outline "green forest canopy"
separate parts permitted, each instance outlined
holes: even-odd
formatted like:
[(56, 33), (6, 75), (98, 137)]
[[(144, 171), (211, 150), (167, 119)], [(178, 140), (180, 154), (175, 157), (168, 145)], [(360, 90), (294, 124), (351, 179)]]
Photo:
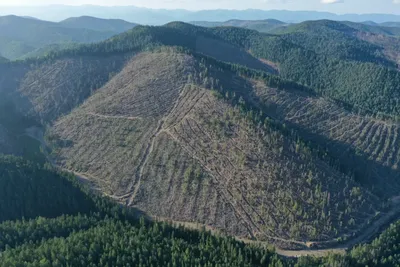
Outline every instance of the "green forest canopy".
[(253, 245), (247, 245), (232, 238), (214, 235), (205, 231), (188, 230), (182, 227), (172, 226), (167, 223), (146, 222), (143, 218), (139, 220), (134, 211), (122, 207), (102, 197), (92, 194), (78, 184), (71, 175), (58, 173), (48, 167), (43, 167), (16, 157), (0, 156), (0, 180), (2, 191), (0, 195), (1, 210), (0, 237), (0, 266), (174, 266), (384, 266), (395, 266), (400, 264), (399, 250), (400, 232), (400, 221), (392, 225), (372, 243), (356, 247), (343, 256), (333, 255), (323, 258), (304, 257), (297, 260), (281, 258), (271, 250)]

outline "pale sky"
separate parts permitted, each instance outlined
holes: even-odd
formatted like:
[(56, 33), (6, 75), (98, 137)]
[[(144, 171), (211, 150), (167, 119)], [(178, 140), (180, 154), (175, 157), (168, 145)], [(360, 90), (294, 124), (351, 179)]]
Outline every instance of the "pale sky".
[(31, 6), (57, 4), (74, 5), (83, 5), (87, 4), (108, 6), (115, 5), (132, 5), (141, 7), (175, 9), (179, 8), (192, 10), (215, 9), (265, 9), (308, 10), (327, 11), (340, 14), (347, 13), (385, 13), (400, 14), (400, 0), (0, 0), (0, 6)]

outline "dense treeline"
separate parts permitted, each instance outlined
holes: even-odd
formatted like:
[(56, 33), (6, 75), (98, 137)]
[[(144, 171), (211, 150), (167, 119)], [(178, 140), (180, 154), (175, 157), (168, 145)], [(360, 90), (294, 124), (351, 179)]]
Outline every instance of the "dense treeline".
[(41, 125), (32, 117), (23, 115), (9, 97), (2, 95), (0, 102), (0, 153), (17, 155), (21, 156), (32, 161), (38, 162), (43, 164), (46, 160), (40, 148), (40, 143), (27, 135), (27, 129)]
[(213, 30), (217, 36), (248, 50), (257, 57), (266, 59), (279, 65), (280, 77), (292, 80), (311, 88), (318, 93), (373, 113), (383, 113), (395, 115), (400, 115), (400, 104), (394, 99), (398, 98), (400, 79), (400, 73), (396, 70), (397, 64), (386, 57), (384, 53), (384, 48), (356, 38), (357, 30), (339, 22), (327, 21), (317, 21), (292, 26), (287, 28), (283, 35), (268, 35), (237, 28), (217, 28)]
[(341, 23), (333, 21), (324, 20), (316, 22), (306, 22), (294, 25), (281, 30), (281, 37), (286, 41), (314, 51), (318, 54), (334, 58), (345, 60), (352, 60), (364, 62), (378, 63), (390, 67), (395, 68), (396, 64), (386, 58), (383, 52), (384, 48), (356, 38), (355, 37), (360, 30), (350, 26), (345, 23)]
[(387, 230), (372, 242), (373, 243), (358, 246), (351, 250), (348, 257), (350, 258), (350, 265), (355, 264), (362, 266), (400, 266), (400, 220), (390, 226)]
[[(399, 93), (400, 75), (397, 70), (374, 63), (340, 59), (341, 55), (333, 57), (329, 57), (324, 54), (319, 54), (312, 50), (294, 46), (290, 49), (283, 49), (283, 51), (277, 48), (281, 44), (269, 46), (262, 41), (252, 47), (252, 51), (260, 57), (269, 59), (274, 62), (279, 62), (280, 75), (284, 78), (292, 80), (312, 88), (316, 92), (348, 104), (362, 110), (366, 110), (372, 113), (383, 113), (395, 115), (400, 115), (400, 107), (396, 100)], [(299, 44), (306, 41), (298, 40)], [(355, 56), (352, 51), (347, 52)]]
[(131, 30), (100, 43), (80, 46), (65, 50), (58, 51), (48, 54), (48, 59), (69, 55), (102, 55), (106, 53), (115, 53), (136, 52), (153, 48), (160, 45), (181, 46), (193, 51), (202, 50), (198, 46), (197, 37), (201, 36), (230, 43), (251, 52), (256, 57), (266, 59), (277, 64), (279, 68), (279, 73), (282, 78), (294, 81), (310, 88), (315, 92), (372, 113), (382, 113), (392, 115), (400, 115), (400, 105), (397, 100), (399, 96), (400, 73), (396, 70), (397, 64), (386, 57), (384, 53), (384, 48), (356, 38), (358, 31), (354, 28), (338, 22), (328, 21), (317, 21), (293, 26), (288, 28), (280, 35), (263, 34), (252, 30), (230, 27), (206, 28), (175, 22), (162, 27), (139, 26)]
[(400, 221), (393, 224), (378, 237), (369, 244), (360, 245), (353, 248), (344, 255), (337, 255), (333, 254), (323, 258), (301, 257), (295, 266), (327, 266), (360, 267), (367, 266), (371, 267), (376, 266), (400, 266)]
[[(376, 187), (376, 181), (368, 181), (368, 173), (372, 169), (366, 168), (357, 168), (358, 165), (365, 165), (365, 158), (348, 147), (350, 153), (342, 157), (338, 157), (327, 147), (312, 141), (305, 135), (300, 133), (301, 130), (281, 122), (268, 115), (268, 108), (264, 106), (262, 102), (255, 104), (254, 99), (250, 98), (247, 92), (231, 92), (230, 88), (226, 88), (215, 86), (219, 83), (212, 78), (208, 78), (206, 86), (216, 90), (220, 96), (225, 98), (235, 106), (239, 105), (245, 117), (251, 118), (257, 124), (266, 125), (270, 128), (277, 130), (286, 137), (297, 143), (298, 147), (303, 149), (308, 154), (321, 159), (328, 163), (333, 168), (343, 173), (348, 174), (354, 178), (358, 183), (369, 186), (379, 195), (383, 195)], [(211, 73), (213, 68), (228, 72), (233, 72), (241, 76), (264, 82), (269, 87), (276, 88), (280, 90), (289, 90), (306, 92), (311, 95), (315, 95), (312, 89), (297, 83), (264, 72), (251, 69), (238, 65), (225, 63), (206, 56), (194, 54), (202, 63), (205, 69), (205, 73)], [(350, 107), (344, 103), (336, 101), (336, 103), (343, 108), (350, 109)], [(181, 50), (184, 52), (191, 53), (190, 51)]]
[(76, 214), (80, 212), (87, 212), (93, 209), (94, 205), (88, 196), (81, 192), (78, 186), (74, 185), (62, 176), (54, 173), (54, 172), (37, 164), (17, 158), (0, 156), (0, 222), (10, 220), (25, 218), (34, 218), (38, 216), (55, 217), (65, 214)]
[[(279, 266), (292, 263), (280, 259), (271, 251), (245, 245), (230, 238), (216, 237), (204, 232), (191, 231), (161, 223), (147, 223), (143, 220), (139, 223), (134, 212), (98, 196), (93, 196), (70, 181), (71, 177), (54, 172), (51, 168), (11, 157), (0, 157), (0, 166), (0, 235), (1, 266), (127, 266), (226, 266)], [(340, 163), (329, 156), (327, 151), (318, 147), (312, 147), (284, 125), (272, 121), (259, 109), (245, 101), (242, 96), (219, 86), (219, 81), (210, 78), (211, 65), (223, 70), (233, 71), (241, 75), (262, 80), (269, 86), (280, 89), (304, 91), (323, 94), (354, 107), (372, 112), (396, 115), (400, 112), (398, 97), (399, 74), (380, 52), (380, 48), (345, 37), (339, 31), (351, 31), (340, 27), (331, 32), (340, 43), (334, 43), (323, 27), (317, 31), (323, 45), (313, 44), (319, 43), (317, 37), (308, 33), (309, 28), (303, 28), (280, 35), (261, 35), (254, 31), (231, 28), (205, 29), (180, 23), (172, 23), (164, 27), (140, 27), (102, 43), (82, 46), (49, 54), (45, 60), (71, 55), (102, 55), (106, 53), (126, 53), (152, 49), (164, 45), (177, 45), (190, 54), (196, 51), (195, 36), (201, 35), (228, 41), (261, 57), (279, 63), (280, 77), (252, 70), (236, 65), (227, 64), (195, 54), (202, 59), (203, 67), (199, 80), (213, 89), (218, 89), (218, 97), (226, 97), (249, 123), (277, 134), (278, 130), (292, 141), (291, 149), (313, 161), (320, 157), (342, 172), (352, 174), (350, 170), (343, 169)], [(296, 263), (300, 266), (388, 266), (399, 265), (397, 223), (371, 244), (355, 248), (344, 256), (336, 255), (320, 259), (302, 258)], [(352, 197), (368, 204), (369, 199), (359, 194), (361, 188), (353, 187), (345, 209), (336, 207), (347, 216), (354, 210), (365, 211), (351, 201)], [(14, 121), (0, 114), (0, 122), (13, 125)], [(319, 183), (312, 192), (316, 195), (324, 195)], [(297, 233), (302, 225), (293, 224), (293, 233)], [(356, 220), (348, 218), (350, 228), (354, 226)], [(297, 203), (292, 203), (296, 212), (298, 207)], [(329, 231), (337, 231), (334, 224)], [(222, 123), (217, 129), (225, 129)], [(363, 181), (356, 176), (357, 183)], [(321, 213), (321, 218), (327, 216)], [(25, 126), (17, 130), (24, 130)]]
[[(95, 225), (84, 231), (72, 232), (68, 237), (43, 239), (37, 242), (27, 242), (23, 245), (4, 251), (0, 260), (0, 266), (123, 266), (269, 266), (282, 266), (281, 260), (271, 252), (253, 247), (247, 246), (230, 238), (216, 237), (204, 232), (189, 232), (177, 229), (177, 233), (164, 223), (155, 223), (148, 227), (142, 222), (138, 227), (113, 219), (104, 219), (100, 224)], [(60, 218), (58, 224), (62, 227), (64, 218)], [(181, 237), (179, 233), (186, 235)]]
[[(86, 190), (80, 191), (78, 185), (74, 185), (67, 177), (14, 157), (0, 157), (2, 172), (7, 174), (0, 177), (1, 182), (10, 179), (10, 173), (15, 180), (22, 176), (18, 183), (20, 187), (39, 185), (41, 191), (57, 191), (54, 184), (51, 188), (46, 187), (50, 179), (64, 181), (64, 190), (75, 197), (85, 196), (70, 213), (80, 212), (82, 214), (70, 215), (60, 215), (65, 213), (65, 203), (58, 206), (59, 217), (53, 218), (37, 217), (28, 221), (21, 218), (36, 217), (22, 208), (25, 204), (16, 200), (26, 197), (14, 188), (8, 187), (15, 194), (1, 194), (3, 204), (6, 198), (15, 200), (14, 208), (27, 213), (20, 213), (16, 221), (5, 221), (0, 224), (0, 266), (170, 266), (399, 266), (400, 221), (394, 224), (370, 244), (362, 245), (354, 248), (345, 255), (332, 255), (323, 258), (303, 257), (297, 260), (281, 258), (271, 251), (259, 247), (246, 245), (231, 238), (213, 235), (205, 231), (188, 230), (182, 227), (171, 226), (167, 223), (150, 223), (142, 219), (138, 220), (132, 212), (99, 196), (92, 195)], [(38, 214), (47, 209), (53, 210), (53, 203), (57, 201), (57, 195), (47, 194), (38, 195), (40, 201), (30, 198), (36, 206), (30, 207)], [(7, 211), (3, 205), (0, 210)]]
[(101, 223), (99, 216), (93, 215), (94, 216), (77, 214), (79, 215), (64, 215), (54, 218), (50, 218), (38, 217), (35, 219), (28, 220), (6, 221), (0, 224), (0, 251), (2, 251), (22, 245), (26, 243), (35, 243), (40, 242), (45, 239), (57, 237), (67, 237), (73, 232), (86, 230)]
[(0, 180), (2, 191), (0, 195), (1, 210), (0, 239), (0, 266), (169, 266), (269, 266), (282, 266), (282, 260), (273, 252), (258, 247), (248, 246), (231, 238), (214, 236), (205, 231), (187, 230), (181, 227), (174, 227), (166, 223), (149, 223), (142, 219), (138, 220), (134, 212), (99, 196), (93, 195), (86, 190), (82, 190), (66, 176), (18, 158), (1, 156), (0, 161)]
[(22, 115), (17, 109), (15, 105), (12, 100), (5, 96), (2, 96), (0, 100), (0, 124), (8, 130), (14, 134), (20, 134), (27, 128), (33, 126), (38, 125), (33, 119)]

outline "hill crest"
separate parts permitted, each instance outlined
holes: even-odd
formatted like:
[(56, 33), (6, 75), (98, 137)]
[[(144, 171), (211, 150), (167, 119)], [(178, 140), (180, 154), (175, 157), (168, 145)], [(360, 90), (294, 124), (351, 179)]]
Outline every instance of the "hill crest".
[(128, 22), (124, 20), (120, 19), (102, 19), (94, 17), (88, 16), (83, 16), (79, 17), (72, 17), (57, 23), (65, 27), (76, 28), (83, 28), (98, 31), (121, 33), (129, 30), (133, 28), (139, 24), (137, 24)]

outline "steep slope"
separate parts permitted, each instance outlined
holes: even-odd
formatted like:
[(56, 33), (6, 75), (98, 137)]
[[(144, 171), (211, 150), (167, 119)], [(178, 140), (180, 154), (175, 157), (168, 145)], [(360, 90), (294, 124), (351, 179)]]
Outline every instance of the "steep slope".
[(390, 43), (399, 41), (400, 30), (395, 28), (391, 28), (379, 26), (373, 26), (350, 22), (320, 21), (312, 21), (289, 26), (284, 29), (278, 29), (276, 33), (284, 34), (285, 39), (313, 50), (318, 53), (334, 57), (338, 57), (343, 60), (350, 60), (363, 61), (387, 66), (396, 68), (397, 58), (392, 57), (394, 53), (400, 53), (400, 49)]
[(248, 246), (231, 238), (214, 236), (205, 231), (194, 231), (172, 226), (166, 223), (150, 223), (136, 217), (133, 210), (123, 208), (118, 204), (88, 192), (77, 184), (69, 175), (45, 168), (19, 158), (0, 156), (0, 234), (0, 265), (5, 267), (49, 265), (96, 266), (166, 266), (174, 264), (189, 266), (219, 264), (233, 266), (258, 266), (271, 263), (284, 264), (273, 252), (265, 249)]
[(382, 34), (373, 34), (362, 32), (361, 32), (357, 34), (357, 38), (368, 42), (383, 48), (383, 54), (390, 60), (396, 63), (397, 63), (397, 68), (400, 69), (400, 39), (399, 37), (389, 36)]
[(359, 182), (367, 185), (388, 198), (397, 197), (400, 188), (398, 168), (400, 160), (398, 134), (400, 129), (398, 123), (394, 121), (378, 119), (349, 111), (341, 105), (323, 98), (303, 92), (294, 90), (279, 90), (270, 87), (259, 81), (254, 81), (254, 100), (264, 107), (263, 111), (272, 117), (278, 120), (298, 129), (304, 138), (326, 147), (346, 166), (354, 171)]
[(289, 24), (278, 20), (269, 19), (265, 20), (231, 20), (224, 22), (216, 22), (200, 21), (190, 22), (191, 24), (204, 27), (239, 27), (258, 31), (267, 33), (277, 29), (281, 27), (287, 26)]
[(0, 206), (1, 211), (0, 222), (25, 218), (30, 219), (40, 216), (49, 217), (57, 217), (63, 214), (72, 214), (85, 213), (94, 208), (94, 203), (80, 190), (78, 186), (74, 185), (63, 177), (55, 172), (19, 158), (0, 156), (0, 185), (1, 183)]
[[(175, 52), (169, 49), (158, 52), (138, 54), (128, 63), (123, 70), (72, 113), (58, 120), (50, 130), (48, 138), (53, 147), (53, 153), (58, 164), (88, 179), (109, 196), (127, 205), (137, 207), (156, 217), (165, 217), (173, 220), (196, 222), (224, 230), (231, 234), (268, 240), (284, 247), (306, 247), (304, 240), (328, 240), (353, 234), (362, 229), (381, 207), (382, 201), (325, 161), (317, 157), (290, 136), (286, 136), (263, 121), (256, 111), (246, 111), (241, 95), (246, 96), (251, 87), (248, 81), (235, 74), (189, 55)], [(227, 88), (226, 94), (238, 97), (230, 101), (223, 100), (219, 94), (207, 88)]]
[[(140, 208), (153, 216), (181, 221), (202, 223), (238, 236), (254, 237), (276, 243), (283, 247), (303, 247), (310, 245), (324, 246), (356, 235), (383, 218), (388, 220), (395, 212), (392, 201), (399, 186), (396, 171), (397, 151), (389, 148), (388, 143), (396, 144), (397, 125), (353, 113), (327, 98), (316, 95), (327, 88), (306, 87), (268, 74), (218, 62), (203, 55), (261, 70), (270, 70), (271, 63), (279, 62), (280, 75), (287, 78), (298, 62), (304, 62), (309, 69), (300, 69), (298, 80), (314, 80), (307, 72), (318, 73), (316, 66), (325, 68), (318, 81), (327, 82), (325, 74), (333, 67), (325, 62), (342, 62), (346, 68), (340, 72), (349, 76), (348, 62), (358, 67), (365, 63), (394, 71), (382, 55), (374, 55), (372, 45), (336, 34), (366, 56), (367, 63), (348, 59), (334, 43), (328, 51), (330, 56), (324, 56), (322, 47), (311, 45), (314, 35), (305, 43), (311, 50), (306, 50), (300, 44), (296, 36), (261, 34), (255, 31), (230, 27), (209, 29), (178, 23), (172, 23), (162, 27), (147, 27), (141, 26), (101, 43), (81, 46), (49, 54), (48, 58), (0, 65), (0, 93), (9, 97), (23, 115), (28, 115), (49, 126), (47, 140), (53, 149), (52, 154), (55, 163), (94, 183), (94, 187), (121, 203)], [(340, 121), (354, 117), (359, 124), (364, 120), (376, 129), (350, 139), (345, 130), (331, 135), (331, 126), (341, 126)], [(384, 89), (380, 99), (373, 99), (369, 91), (364, 91), (366, 100), (383, 105), (385, 98), (394, 97), (395, 93)], [(363, 72), (359, 79), (367, 82), (378, 79), (369, 89), (373, 91), (382, 79), (374, 75), (367, 81)], [(303, 122), (292, 119), (293, 113), (307, 107)], [(265, 90), (272, 95), (284, 88), (291, 94), (276, 97), (264, 97)], [(307, 65), (305, 61), (310, 54), (320, 61)], [(156, 48), (161, 45), (180, 46), (184, 48)], [(260, 83), (260, 77), (267, 80), (267, 89)], [(318, 109), (319, 104), (328, 111), (322, 114)], [(357, 133), (352, 124), (342, 124)], [(358, 159), (346, 165), (346, 160), (353, 157)], [(366, 166), (364, 174), (356, 166)], [(299, 107), (297, 101), (311, 104)], [(257, 58), (267, 59), (267, 64), (261, 63)], [(324, 41), (331, 40), (328, 35), (322, 35)], [(140, 53), (132, 58), (132, 54), (145, 50), (149, 52)], [(315, 131), (315, 124), (321, 128), (319, 133)], [(270, 60), (269, 56), (277, 57), (279, 61)], [(268, 116), (277, 119), (271, 124)], [(341, 156), (344, 150), (348, 157)], [(309, 146), (304, 140), (313, 142)], [(354, 84), (353, 77), (347, 77)]]
[(69, 18), (58, 23), (64, 27), (73, 28), (82, 28), (97, 31), (121, 33), (131, 29), (138, 24), (131, 23), (123, 20), (115, 19), (104, 19), (87, 16), (83, 16), (81, 17), (77, 17)]
[(9, 154), (18, 155), (36, 162), (45, 163), (45, 158), (40, 150), (38, 141), (34, 139), (30, 136), (34, 129), (40, 125), (35, 119), (24, 115), (19, 112), (14, 103), (10, 99), (4, 95), (1, 95), (0, 104), (0, 154)]
[(132, 31), (113, 38), (106, 43), (106, 47), (100, 46), (102, 52), (111, 49), (111, 44), (119, 43), (125, 49), (142, 46), (149, 43), (184, 46), (196, 52), (205, 54), (223, 61), (244, 65), (251, 68), (264, 70), (259, 64), (260, 60), (277, 74), (286, 79), (295, 81), (308, 87), (318, 93), (347, 104), (351, 107), (374, 113), (383, 113), (387, 115), (397, 116), (400, 112), (400, 107), (395, 100), (398, 96), (398, 84), (400, 84), (400, 74), (397, 69), (398, 65), (394, 56), (388, 57), (388, 54), (396, 55), (395, 48), (388, 49), (382, 46), (365, 41), (358, 37), (361, 32), (343, 23), (328, 21), (317, 21), (304, 23), (288, 27), (282, 35), (268, 35), (245, 29), (229, 27), (205, 28), (177, 22), (169, 24), (163, 27), (139, 27)]
[(395, 37), (374, 34), (360, 31), (343, 23), (328, 21), (317, 21), (304, 23), (288, 27), (282, 35), (268, 35), (249, 30), (229, 27), (204, 28), (181, 23), (171, 23), (163, 27), (149, 27), (141, 26), (98, 44), (69, 49), (66, 55), (83, 54), (100, 54), (104, 53), (137, 51), (160, 45), (182, 46), (193, 51), (213, 57), (219, 60), (242, 65), (255, 69), (271, 72), (309, 87), (316, 92), (345, 103), (354, 108), (370, 112), (374, 114), (381, 113), (392, 116), (397, 116), (400, 112), (400, 107), (395, 100), (398, 96), (398, 85), (400, 81), (400, 74), (397, 69), (399, 57), (398, 41)]
[(50, 51), (45, 58), (0, 65), (0, 92), (6, 95), (14, 101), (23, 114), (37, 117), (39, 121), (47, 123), (67, 113), (81, 103), (96, 90), (111, 78), (113, 74), (118, 73), (125, 62), (127, 54), (163, 44), (170, 45), (178, 45), (227, 61), (266, 71), (277, 72), (272, 67), (259, 61), (244, 50), (228, 43), (207, 32), (196, 37), (195, 33), (185, 32), (175, 29), (172, 24), (167, 27), (147, 27), (139, 26), (132, 30), (101, 43), (92, 45), (72, 46), (66, 50), (55, 49)]
[(0, 93), (8, 94), (23, 114), (36, 117), (38, 121), (45, 122), (49, 122), (68, 112), (81, 103), (97, 89), (101, 87), (111, 76), (121, 68), (125, 61), (125, 56), (123, 55), (107, 55), (101, 58), (92, 56), (66, 57), (53, 60), (44, 60), (35, 62), (31, 65), (29, 61), (21, 63), (15, 63), (8, 65), (0, 65), (1, 72), (0, 75)]
[(16, 59), (33, 50), (40, 47), (51, 44), (66, 43), (88, 43), (100, 41), (110, 37), (115, 33), (111, 32), (100, 32), (87, 29), (76, 29), (64, 27), (56, 23), (14, 16), (5, 16), (0, 18), (0, 36), (2, 40), (0, 43), (0, 54), (10, 59)]
[(378, 25), (369, 26), (358, 23), (348, 22), (343, 22), (343, 24), (350, 27), (356, 30), (351, 32), (346, 30), (336, 28), (344, 33), (350, 34), (351, 37), (364, 41), (366, 41), (374, 45), (375, 45), (375, 54), (385, 57), (394, 63), (399, 64), (399, 60), (400, 48), (399, 44), (400, 40), (400, 28), (386, 27), (382, 25)]
[[(99, 54), (104, 53), (142, 50), (159, 45), (180, 46), (215, 58), (219, 60), (241, 65), (277, 74), (286, 79), (292, 80), (307, 86), (316, 92), (342, 102), (355, 109), (367, 111), (374, 114), (381, 113), (391, 116), (397, 116), (400, 112), (400, 105), (394, 100), (398, 98), (398, 85), (400, 81), (400, 74), (397, 69), (398, 51), (395, 45), (383, 46), (362, 40), (363, 33), (342, 23), (327, 21), (316, 21), (292, 26), (287, 29), (287, 33), (279, 35), (266, 35), (251, 30), (229, 27), (205, 28), (177, 22), (160, 27), (151, 27), (139, 26), (130, 31), (114, 37), (102, 43), (90, 46), (84, 46), (76, 50), (70, 50), (71, 54), (91, 52)], [(385, 44), (391, 43), (386, 40)]]
[[(400, 74), (397, 69), (397, 62), (386, 55), (384, 47), (358, 39), (357, 35), (362, 33), (344, 24), (330, 21), (309, 22), (294, 26), (284, 34), (277, 36), (262, 36), (248, 35), (242, 44), (257, 57), (265, 59), (276, 64), (282, 77), (301, 83), (311, 88), (316, 92), (347, 104), (351, 107), (375, 113), (383, 113), (396, 116), (399, 114), (399, 105), (393, 100), (398, 98), (398, 86), (400, 82)], [(228, 34), (226, 38), (233, 38)]]
[(209, 29), (179, 22), (173, 22), (161, 27), (139, 26), (130, 31), (123, 33), (97, 45), (89, 46), (84, 50), (93, 50), (98, 53), (102, 53), (112, 51), (128, 51), (142, 49), (146, 49), (150, 47), (162, 45), (183, 47), (215, 58), (219, 60), (242, 65), (251, 68), (261, 70), (268, 72), (277, 73), (274, 68), (252, 56), (249, 52), (231, 42), (222, 38)]
[(310, 21), (291, 25), (282, 30), (277, 29), (277, 33), (284, 34), (282, 37), (286, 40), (314, 51), (319, 54), (323, 54), (329, 57), (338, 58), (345, 60), (352, 60), (369, 62), (373, 63), (390, 64), (385, 62), (377, 52), (379, 52), (379, 47), (357, 40), (356, 35), (361, 32), (365, 33), (376, 34), (370, 29), (378, 28), (373, 26), (369, 26), (361, 24), (346, 22), (340, 22), (324, 20), (320, 21)]

